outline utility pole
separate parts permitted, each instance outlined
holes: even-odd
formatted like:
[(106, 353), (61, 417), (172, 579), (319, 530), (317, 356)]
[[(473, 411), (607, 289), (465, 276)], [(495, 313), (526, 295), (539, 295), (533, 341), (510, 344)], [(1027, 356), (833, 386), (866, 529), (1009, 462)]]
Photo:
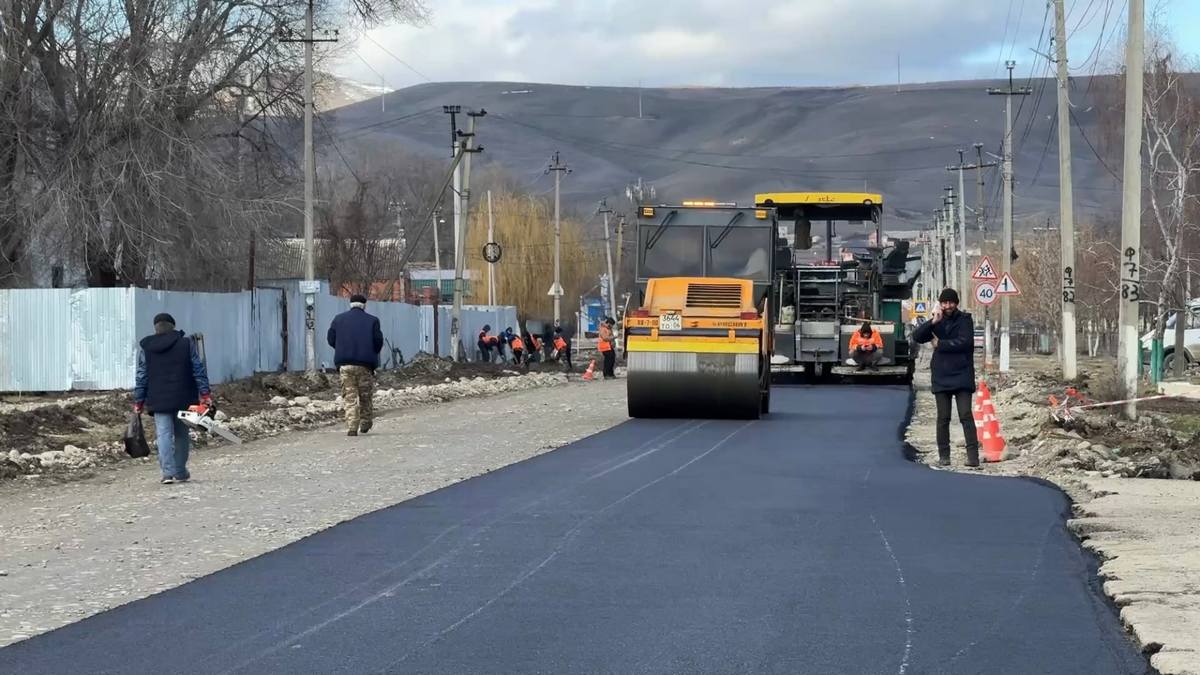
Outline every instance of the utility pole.
[(958, 274), (956, 244), (956, 234), (955, 223), (957, 215), (955, 209), (956, 197), (953, 186), (947, 186), (945, 201), (947, 233), (949, 256), (948, 267), (950, 286), (961, 292), (962, 290)]
[[(1013, 171), (1012, 96), (1017, 95), (1030, 95), (1033, 91), (1027, 87), (1013, 87), (1013, 71), (1016, 65), (1016, 61), (1006, 61), (1009, 85), (1006, 89), (987, 89), (988, 95), (1002, 95), (1006, 97), (1006, 121), (1003, 152), (1003, 249), (1001, 255), (1001, 271), (1005, 274), (1010, 273), (1013, 247), (1013, 195), (1014, 175)], [(999, 368), (1001, 372), (1008, 372), (1010, 368), (1010, 337), (1011, 311), (1010, 296), (1004, 295), (1001, 299), (1000, 351)]]
[(314, 38), (313, 32), (314, 12), (314, 0), (309, 0), (306, 5), (305, 18), (305, 31), (303, 37), (294, 37), (290, 30), (285, 30), (281, 42), (302, 42), (305, 46), (304, 103), (304, 226), (305, 248), (305, 370), (310, 374), (316, 372), (315, 306), (314, 217), (315, 174), (313, 142), (313, 117), (315, 105), (313, 91), (313, 56), (314, 44), (318, 42), (337, 42), (337, 31), (333, 32), (334, 37)]
[[(958, 149), (959, 156), (958, 175), (959, 183), (958, 187), (959, 221), (959, 250), (960, 254), (959, 279), (964, 286), (969, 285), (966, 228), (966, 217), (964, 172), (965, 168), (964, 159), (964, 150)], [(963, 296), (969, 298), (974, 296), (966, 288), (959, 288)]]
[(614, 293), (619, 284), (619, 279), (621, 271), (624, 232), (626, 221), (626, 215), (622, 214), (618, 216), (616, 228), (617, 239), (616, 256), (616, 265), (614, 283)]
[[(454, 235), (454, 244), (455, 258), (457, 258), (458, 244), (458, 236), (461, 214), (461, 204), (459, 198), (461, 191), (462, 167), (461, 161), (454, 170), (452, 181), (452, 224)], [(443, 105), (443, 113), (449, 115), (451, 130), (451, 145), (452, 157), (457, 157), (460, 144), (459, 131), (457, 124), (457, 117), (462, 111), (462, 107), (458, 105)], [(437, 272), (437, 277), (439, 292), (442, 278), (442, 271), (439, 264)], [(454, 354), (453, 347), (450, 354)]]
[(440, 299), (441, 291), (441, 275), (439, 234), (438, 232), (441, 219), (441, 213), (440, 206), (434, 210), (432, 223), (433, 231), (434, 259), (436, 271), (435, 274), (435, 286)]
[[(495, 264), (488, 261), (488, 301), (490, 306), (496, 305), (495, 290)], [(487, 194), (488, 224), (488, 242), (495, 242), (494, 229), (494, 223), (492, 199), (492, 192), (488, 189)]]
[(985, 164), (983, 160), (983, 143), (972, 144), (977, 154), (977, 161), (974, 168), (977, 169), (977, 208), (976, 217), (978, 230), (982, 233), (985, 229), (985, 217), (984, 190), (985, 184), (982, 169), (986, 167), (991, 167), (996, 166), (995, 163)]
[(617, 315), (615, 307), (615, 290), (614, 285), (612, 253), (610, 241), (609, 216), (614, 212), (607, 204), (607, 199), (601, 201), (599, 212), (603, 216), (604, 234), (608, 279), (608, 297), (610, 312), (609, 316), (615, 318)]
[(1054, 0), (1055, 10), (1055, 39), (1058, 87), (1057, 91), (1060, 203), (1060, 232), (1062, 299), (1062, 332), (1061, 351), (1063, 378), (1067, 381), (1074, 381), (1077, 376), (1076, 328), (1075, 307), (1075, 266), (1070, 124), (1070, 112), (1068, 94), (1069, 78), (1064, 0)]
[[(1127, 29), (1123, 185), (1121, 255), (1121, 298), (1119, 315), (1118, 362), (1126, 400), (1134, 398), (1137, 392), (1137, 376), (1140, 363), (1137, 326), (1140, 296), (1140, 239), (1141, 213), (1143, 105), (1144, 47), (1144, 0), (1129, 0), (1129, 16)], [(1122, 409), (1127, 418), (1136, 419), (1136, 403), (1129, 402)]]
[(451, 324), (451, 354), (453, 360), (458, 361), (464, 358), (461, 330), (461, 318), (465, 287), (464, 281), (466, 232), (465, 225), (468, 220), (469, 211), (471, 159), (473, 154), (483, 151), (482, 147), (476, 148), (474, 144), (476, 121), (487, 114), (485, 110), (468, 112), (468, 130), (463, 135), (460, 147), (463, 155), (461, 178), (461, 190), (456, 199), (457, 213), (455, 235), (455, 270), (454, 289)]
[(554, 326), (560, 326), (561, 316), (561, 300), (563, 293), (561, 282), (561, 250), (560, 189), (561, 177), (563, 173), (568, 173), (572, 170), (561, 162), (560, 155), (557, 150), (553, 156), (553, 160), (545, 173), (554, 173), (555, 184), (554, 189), (555, 194), (554, 209), (554, 283), (549, 293), (554, 297)]

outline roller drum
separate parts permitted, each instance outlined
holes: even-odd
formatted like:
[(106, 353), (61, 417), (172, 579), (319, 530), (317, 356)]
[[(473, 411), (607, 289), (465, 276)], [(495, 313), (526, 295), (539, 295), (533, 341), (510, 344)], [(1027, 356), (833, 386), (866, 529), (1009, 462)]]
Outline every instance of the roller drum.
[(760, 378), (758, 354), (697, 353), (693, 352), (629, 352), (627, 383), (629, 416), (641, 418), (687, 418), (708, 419), (715, 418), (758, 419), (760, 412)]

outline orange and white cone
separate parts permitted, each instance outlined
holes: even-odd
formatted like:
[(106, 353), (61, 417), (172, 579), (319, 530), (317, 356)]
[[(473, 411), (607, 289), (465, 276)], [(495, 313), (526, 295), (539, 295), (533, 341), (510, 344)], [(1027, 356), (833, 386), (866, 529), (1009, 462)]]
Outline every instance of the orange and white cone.
[(595, 379), (594, 372), (596, 362), (595, 359), (592, 359), (589, 364), (586, 370), (582, 375), (582, 379), (586, 381), (592, 381)]
[(977, 435), (981, 448), (981, 459), (987, 462), (999, 462), (1006, 445), (1006, 441), (1002, 435), (989, 388), (983, 380), (979, 385), (973, 410), (977, 431)]

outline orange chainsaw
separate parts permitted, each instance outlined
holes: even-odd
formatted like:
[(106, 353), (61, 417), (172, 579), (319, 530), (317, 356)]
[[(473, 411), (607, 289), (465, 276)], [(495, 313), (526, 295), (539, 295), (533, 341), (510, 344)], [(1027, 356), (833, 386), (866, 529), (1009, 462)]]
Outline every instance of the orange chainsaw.
[(241, 444), (242, 440), (217, 421), (215, 417), (217, 409), (215, 405), (207, 405), (203, 404), (193, 405), (177, 413), (177, 417), (191, 428), (208, 432), (219, 436), (235, 444)]

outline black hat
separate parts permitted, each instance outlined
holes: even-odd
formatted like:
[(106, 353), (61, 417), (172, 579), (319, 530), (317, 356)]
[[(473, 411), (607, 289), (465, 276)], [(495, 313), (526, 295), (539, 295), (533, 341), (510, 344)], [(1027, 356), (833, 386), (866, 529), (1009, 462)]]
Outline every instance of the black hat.
[(355, 294), (351, 296), (350, 301), (352, 303), (358, 303), (365, 304), (367, 303), (367, 299), (364, 295), (360, 294)]
[(159, 313), (153, 318), (153, 324), (166, 323), (173, 325), (176, 323), (174, 319), (170, 314), (166, 313)]
[(959, 304), (960, 300), (959, 295), (956, 290), (949, 288), (945, 288), (940, 294), (938, 298), (938, 302), (949, 302)]

